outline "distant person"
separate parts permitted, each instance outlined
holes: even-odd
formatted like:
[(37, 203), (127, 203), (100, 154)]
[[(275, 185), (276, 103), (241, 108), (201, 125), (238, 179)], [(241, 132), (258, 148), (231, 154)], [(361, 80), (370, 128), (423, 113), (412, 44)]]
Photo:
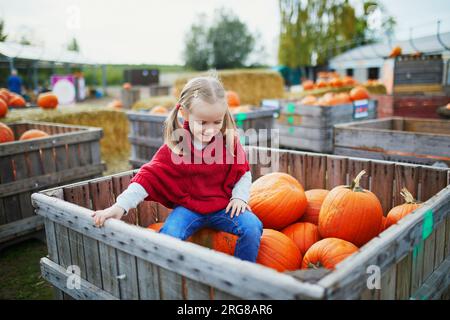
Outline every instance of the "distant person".
[(22, 81), (21, 77), (18, 76), (17, 72), (18, 71), (14, 69), (11, 71), (11, 75), (10, 75), (7, 80), (8, 90), (12, 92), (16, 93), (20, 95), (22, 90)]

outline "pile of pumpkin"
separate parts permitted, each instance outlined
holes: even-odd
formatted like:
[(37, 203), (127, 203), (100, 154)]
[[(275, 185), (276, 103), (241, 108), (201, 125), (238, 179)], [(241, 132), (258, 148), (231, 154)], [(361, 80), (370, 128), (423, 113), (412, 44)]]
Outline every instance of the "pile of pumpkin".
[[(4, 143), (11, 142), (15, 141), (15, 138), (13, 130), (7, 125), (5, 124), (0, 122), (0, 143)], [(49, 134), (41, 130), (35, 129), (31, 129), (26, 131), (19, 137), (19, 141), (34, 139), (47, 137), (50, 135)]]
[(343, 92), (339, 93), (335, 93), (329, 92), (318, 98), (313, 95), (309, 95), (303, 98), (300, 102), (302, 105), (313, 106), (334, 106), (338, 105), (349, 104), (355, 101), (360, 100), (369, 99), (370, 97), (368, 90), (363, 86), (355, 86), (349, 93)]
[(339, 74), (335, 72), (318, 72), (318, 78), (315, 83), (311, 80), (306, 80), (302, 82), (302, 86), (305, 91), (327, 88), (337, 88), (349, 86), (353, 86), (358, 85), (356, 81), (353, 77), (349, 76), (345, 76), (341, 78)]
[[(228, 90), (227, 92), (226, 90), (226, 95), (229, 108), (232, 113), (247, 112), (251, 111), (251, 110), (250, 106), (245, 105), (241, 105), (239, 96), (236, 92)], [(166, 107), (162, 106), (154, 106), (149, 113), (151, 114), (168, 115), (169, 111)]]
[[(291, 175), (278, 172), (265, 175), (253, 182), (250, 192), (249, 206), (262, 222), (264, 227), (257, 259), (257, 263), (274, 269), (280, 272), (311, 268), (315, 269), (320, 268), (334, 269), (337, 264), (355, 253), (364, 245), (383, 231), (420, 206), (405, 188), (401, 193), (405, 200), (404, 204), (394, 207), (384, 218), (381, 204), (376, 195), (360, 186), (360, 180), (366, 171), (361, 171), (349, 186), (337, 186), (330, 191), (322, 189), (313, 189), (305, 192), (303, 186)], [(187, 240), (230, 255), (234, 254), (237, 236), (221, 231), (202, 229)], [(163, 224), (161, 222), (148, 226), (150, 230), (159, 231)]]
[[(22, 108), (26, 106), (26, 101), (21, 95), (11, 92), (4, 88), (0, 88), (0, 119), (6, 116), (8, 112), (10, 107)], [(56, 95), (51, 92), (46, 92), (48, 93), (43, 93), (39, 95), (37, 101), (37, 105), (43, 109), (55, 109), (58, 105), (58, 99)]]

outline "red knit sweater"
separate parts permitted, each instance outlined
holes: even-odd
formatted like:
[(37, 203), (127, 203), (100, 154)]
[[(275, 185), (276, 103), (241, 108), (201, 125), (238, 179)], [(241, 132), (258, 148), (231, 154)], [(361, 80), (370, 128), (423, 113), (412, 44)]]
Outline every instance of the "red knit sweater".
[[(215, 150), (223, 150), (217, 157), (223, 159), (222, 163), (206, 164), (203, 158), (205, 152), (209, 152), (214, 157), (216, 152), (205, 151), (219, 145), (217, 139), (213, 138), (209, 145), (202, 150), (195, 149), (190, 141), (191, 157), (184, 158), (176, 154), (165, 144), (160, 148), (149, 163), (143, 165), (131, 181), (141, 184), (149, 195), (145, 200), (158, 202), (169, 208), (173, 208), (179, 204), (195, 212), (203, 214), (211, 213), (226, 208), (230, 200), (233, 187), (245, 173), (250, 169), (243, 149), (237, 138), (235, 145), (235, 157), (231, 157), (228, 152), (228, 158), (232, 158), (232, 164), (225, 163), (227, 151), (224, 140), (221, 148)], [(193, 159), (197, 156), (197, 161), (186, 161), (187, 158)], [(183, 128), (189, 129), (186, 121)], [(202, 160), (200, 165), (198, 159)]]

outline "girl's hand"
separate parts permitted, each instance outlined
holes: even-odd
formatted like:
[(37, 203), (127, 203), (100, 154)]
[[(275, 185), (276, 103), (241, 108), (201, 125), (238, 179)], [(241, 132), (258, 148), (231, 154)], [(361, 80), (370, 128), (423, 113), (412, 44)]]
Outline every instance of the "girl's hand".
[(247, 209), (250, 210), (250, 208), (246, 202), (240, 199), (236, 198), (235, 198), (231, 200), (230, 201), (228, 205), (225, 210), (225, 211), (227, 214), (230, 210), (231, 208), (231, 212), (230, 217), (233, 218), (235, 214), (237, 218), (238, 215), (243, 212)]
[(105, 221), (110, 218), (121, 219), (125, 212), (125, 210), (118, 206), (114, 205), (106, 209), (95, 211), (92, 215), (93, 218), (94, 216), (94, 222), (97, 227), (102, 227)]

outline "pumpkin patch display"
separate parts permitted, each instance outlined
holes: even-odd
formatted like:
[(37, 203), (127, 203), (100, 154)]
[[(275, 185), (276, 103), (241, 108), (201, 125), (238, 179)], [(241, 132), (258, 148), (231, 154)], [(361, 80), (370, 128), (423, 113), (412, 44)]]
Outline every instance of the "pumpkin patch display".
[(307, 206), (303, 215), (300, 220), (302, 222), (309, 222), (318, 225), (320, 209), (325, 198), (328, 195), (329, 191), (324, 189), (314, 189), (304, 192), (307, 199)]
[(368, 90), (363, 86), (357, 86), (351, 90), (349, 94), (352, 101), (360, 100), (369, 99), (370, 96)]
[(315, 243), (308, 249), (303, 258), (302, 263), (302, 269), (319, 269), (317, 268), (335, 269), (335, 266), (342, 261), (359, 250), (355, 245), (347, 241), (341, 239), (335, 238), (327, 238), (319, 241)]
[(38, 97), (37, 102), (38, 106), (42, 108), (43, 109), (53, 109), (57, 108), (58, 104), (58, 99), (56, 95), (54, 93), (50, 92), (45, 92), (47, 93), (41, 93)]
[(32, 129), (24, 132), (19, 139), (20, 140), (27, 140), (40, 138), (47, 137), (50, 135), (41, 130), (36, 129)]
[(8, 112), (8, 106), (6, 102), (2, 99), (0, 99), (0, 118), (1, 118), (5, 117)]
[(395, 207), (390, 210), (386, 217), (385, 228), (387, 228), (395, 224), (404, 217), (408, 215), (421, 206), (419, 202), (415, 200), (411, 193), (405, 188), (403, 188), (400, 193), (404, 199), (405, 203)]
[(267, 267), (272, 268), (280, 272), (283, 272), (289, 270), (295, 270), (299, 269), (302, 261), (302, 256), (300, 251), (294, 241), (284, 234), (278, 231), (270, 229), (264, 229), (261, 237), (261, 241), (256, 262)]
[(265, 228), (279, 230), (300, 219), (304, 213), (307, 205), (307, 201), (303, 187), (295, 178), (290, 175), (285, 173), (275, 172), (263, 176), (254, 181), (250, 189), (250, 196), (249, 205), (254, 213), (258, 216)]
[(282, 230), (282, 233), (292, 239), (299, 249), (302, 255), (303, 256), (310, 247), (315, 243), (321, 239), (317, 226), (311, 223), (303, 222), (299, 222), (291, 225)]
[(11, 128), (5, 124), (0, 122), (0, 143), (3, 143), (10, 142), (14, 141), (14, 134)]
[(228, 105), (228, 106), (232, 108), (233, 107), (237, 107), (241, 105), (239, 95), (234, 91), (229, 91), (231, 90), (227, 91), (226, 90), (226, 94)]
[(360, 247), (379, 234), (383, 213), (381, 204), (377, 196), (370, 191), (360, 187), (360, 179), (366, 173), (363, 169), (352, 182), (350, 186), (338, 186), (332, 189), (328, 195), (324, 199), (319, 215), (319, 231), (322, 238), (328, 238), (333, 237), (345, 240), (351, 242), (357, 246)]
[(394, 58), (402, 54), (402, 48), (399, 46), (395, 46), (392, 50), (389, 56), (390, 58)]

